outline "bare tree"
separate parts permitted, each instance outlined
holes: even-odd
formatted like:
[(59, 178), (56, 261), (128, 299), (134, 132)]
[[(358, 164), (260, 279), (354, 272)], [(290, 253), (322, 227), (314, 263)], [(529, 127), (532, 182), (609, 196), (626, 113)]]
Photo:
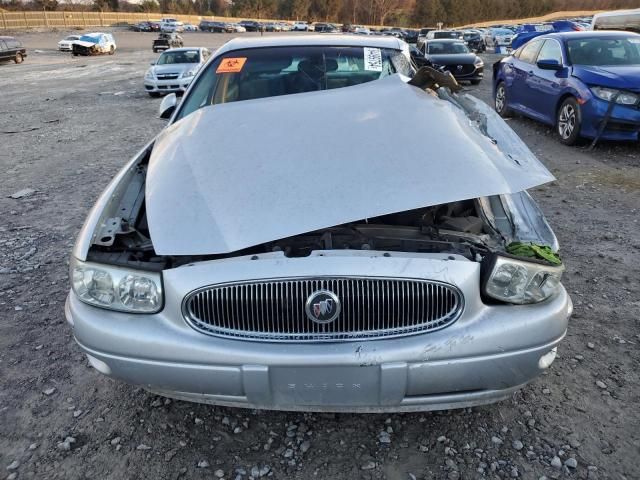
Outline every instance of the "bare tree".
[(373, 0), (374, 5), (380, 25), (384, 25), (386, 17), (398, 7), (399, 0)]

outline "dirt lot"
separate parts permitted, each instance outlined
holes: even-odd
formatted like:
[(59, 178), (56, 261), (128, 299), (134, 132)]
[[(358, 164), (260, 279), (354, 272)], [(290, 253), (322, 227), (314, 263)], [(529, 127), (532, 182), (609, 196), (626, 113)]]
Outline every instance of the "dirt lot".
[[(152, 34), (117, 33), (121, 50), (112, 57), (78, 59), (52, 50), (62, 33), (20, 35), (31, 53), (24, 65), (0, 64), (0, 214), (0, 478), (92, 478), (141, 479), (208, 478), (247, 479), (250, 475), (277, 478), (391, 479), (561, 478), (640, 479), (640, 224), (640, 145), (601, 144), (594, 152), (560, 145), (549, 128), (518, 117), (509, 122), (559, 180), (534, 191), (559, 237), (568, 270), (563, 280), (575, 303), (575, 313), (558, 358), (549, 372), (506, 401), (490, 406), (442, 413), (375, 415), (277, 413), (220, 408), (160, 399), (137, 388), (107, 379), (88, 367), (64, 320), (63, 306), (67, 290), (67, 260), (74, 238), (95, 198), (124, 163), (165, 125), (155, 116), (160, 100), (150, 99), (142, 89), (142, 77), (153, 55), (150, 49)], [(198, 33), (185, 35), (187, 45), (219, 46), (230, 36)], [(490, 102), (489, 80), (471, 91)], [(22, 189), (36, 190), (20, 199), (8, 197)], [(498, 57), (487, 55), (488, 65)]]

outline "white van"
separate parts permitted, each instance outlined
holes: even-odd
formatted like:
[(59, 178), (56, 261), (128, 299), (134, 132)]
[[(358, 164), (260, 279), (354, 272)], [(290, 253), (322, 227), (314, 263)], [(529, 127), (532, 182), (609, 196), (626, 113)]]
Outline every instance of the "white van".
[(594, 15), (591, 26), (591, 30), (620, 30), (636, 32), (640, 33), (640, 9), (636, 9), (632, 10), (620, 10), (601, 13)]

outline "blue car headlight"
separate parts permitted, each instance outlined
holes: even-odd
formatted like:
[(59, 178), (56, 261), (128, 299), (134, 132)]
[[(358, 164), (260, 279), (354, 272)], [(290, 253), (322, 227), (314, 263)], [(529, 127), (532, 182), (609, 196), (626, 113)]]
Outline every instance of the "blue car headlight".
[(591, 92), (597, 97), (601, 99), (606, 101), (610, 101), (617, 95), (618, 95), (615, 101), (616, 104), (625, 105), (633, 105), (637, 104), (640, 100), (640, 96), (636, 94), (616, 89), (607, 88), (603, 87), (591, 87)]

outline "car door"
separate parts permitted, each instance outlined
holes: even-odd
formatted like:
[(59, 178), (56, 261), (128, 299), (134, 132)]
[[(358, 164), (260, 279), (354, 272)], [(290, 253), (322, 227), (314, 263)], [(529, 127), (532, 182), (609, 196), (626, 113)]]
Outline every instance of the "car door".
[(8, 48), (4, 41), (0, 39), (0, 61), (4, 61), (9, 59), (9, 55)]
[[(532, 115), (547, 123), (552, 124), (555, 122), (556, 112), (556, 106), (562, 93), (562, 87), (567, 81), (566, 70), (562, 52), (562, 48), (558, 40), (552, 38), (545, 40), (537, 55), (536, 62), (532, 67), (533, 74), (529, 74), (526, 79), (527, 93), (529, 99), (528, 106), (531, 110)], [(559, 70), (552, 70), (539, 68), (536, 63), (542, 60), (545, 61), (554, 60), (563, 68)]]
[(514, 56), (511, 62), (511, 76), (512, 80), (511, 85), (508, 85), (507, 95), (511, 106), (526, 113), (529, 113), (529, 105), (531, 101), (531, 95), (528, 89), (527, 80), (528, 76), (533, 74), (533, 68), (539, 51), (543, 43), (543, 40), (535, 40), (528, 43), (523, 47), (518, 56)]

